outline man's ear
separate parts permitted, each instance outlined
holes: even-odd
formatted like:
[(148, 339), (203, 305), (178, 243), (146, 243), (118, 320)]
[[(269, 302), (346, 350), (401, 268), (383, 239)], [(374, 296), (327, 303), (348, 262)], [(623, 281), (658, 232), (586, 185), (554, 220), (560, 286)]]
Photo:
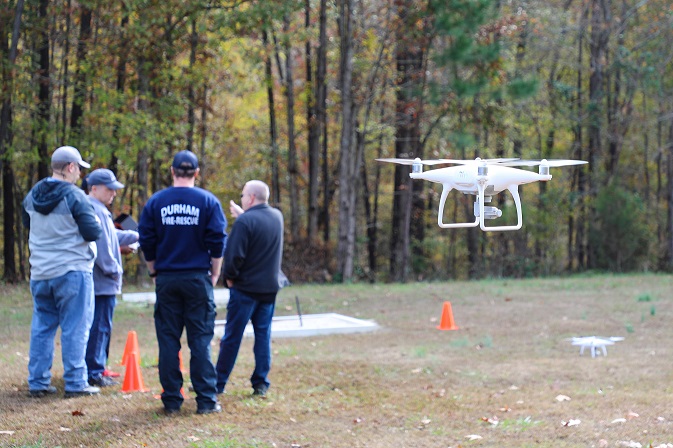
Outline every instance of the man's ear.
[(195, 180), (197, 178), (200, 172), (200, 168), (196, 168), (194, 178), (195, 176)]

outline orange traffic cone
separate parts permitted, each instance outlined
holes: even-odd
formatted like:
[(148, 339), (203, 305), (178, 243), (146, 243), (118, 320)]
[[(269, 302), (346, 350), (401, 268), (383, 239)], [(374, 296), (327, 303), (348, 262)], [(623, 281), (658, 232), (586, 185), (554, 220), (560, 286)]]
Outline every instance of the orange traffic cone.
[(147, 392), (150, 390), (145, 387), (140, 366), (137, 352), (131, 352), (126, 358), (126, 370), (121, 392)]
[(121, 365), (128, 366), (128, 358), (131, 353), (135, 352), (137, 357), (138, 364), (140, 364), (140, 358), (138, 341), (137, 337), (137, 333), (134, 331), (129, 331), (124, 351), (122, 358)]
[(456, 330), (459, 328), (455, 324), (452, 312), (451, 302), (447, 301), (443, 305), (443, 309), (441, 318), (440, 325), (435, 328), (442, 330)]

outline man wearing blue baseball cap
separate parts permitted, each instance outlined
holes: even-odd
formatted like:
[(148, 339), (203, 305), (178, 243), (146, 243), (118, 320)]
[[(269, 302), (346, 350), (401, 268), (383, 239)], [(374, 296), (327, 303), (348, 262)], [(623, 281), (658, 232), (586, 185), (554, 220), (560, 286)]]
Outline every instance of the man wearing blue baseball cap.
[(164, 390), (161, 397), (166, 415), (179, 413), (183, 402), (181, 391), (183, 383), (179, 359), (182, 330), (186, 328), (187, 340), (191, 353), (190, 366), (190, 376), (196, 396), (197, 414), (208, 414), (222, 411), (216, 395), (216, 371), (211, 359), (210, 345), (214, 335), (215, 308), (213, 288), (219, 278), (226, 239), (226, 220), (219, 200), (211, 193), (194, 185), (199, 171), (198, 159), (194, 153), (184, 150), (175, 155), (171, 168), (173, 186), (155, 193), (146, 203), (139, 220), (140, 246), (144, 254), (150, 277), (155, 278), (156, 296), (154, 316), (159, 352), (159, 377)]
[(118, 191), (125, 186), (117, 180), (113, 172), (108, 169), (101, 168), (91, 172), (86, 179), (90, 202), (102, 226), (102, 234), (96, 241), (98, 253), (93, 271), (95, 305), (93, 320), (90, 331), (86, 354), (86, 360), (88, 371), (88, 381), (91, 386), (107, 387), (118, 383), (107, 376), (102, 375), (106, 368), (113, 316), (116, 303), (116, 295), (121, 293), (123, 271), (120, 246), (127, 246), (138, 241), (138, 232), (131, 230), (120, 230), (115, 228), (111, 213), (108, 208), (112, 203)]

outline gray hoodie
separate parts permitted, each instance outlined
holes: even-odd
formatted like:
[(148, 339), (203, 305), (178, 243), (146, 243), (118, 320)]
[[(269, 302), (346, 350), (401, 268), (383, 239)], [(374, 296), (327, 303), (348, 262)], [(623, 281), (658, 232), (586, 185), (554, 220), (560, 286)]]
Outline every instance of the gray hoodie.
[(92, 272), (93, 264), (96, 257), (96, 249), (95, 240), (101, 235), (101, 226), (96, 217), (92, 207), (83, 191), (71, 183), (61, 181), (51, 178), (45, 178), (34, 186), (23, 201), (23, 225), (30, 230), (29, 237), (31, 280), (44, 280), (59, 277), (71, 271)]

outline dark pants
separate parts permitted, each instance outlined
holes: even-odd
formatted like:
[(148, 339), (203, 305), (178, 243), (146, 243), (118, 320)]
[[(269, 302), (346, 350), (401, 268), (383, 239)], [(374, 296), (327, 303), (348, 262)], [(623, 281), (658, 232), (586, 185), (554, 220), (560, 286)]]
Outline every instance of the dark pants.
[(252, 298), (235, 288), (231, 288), (229, 301), (227, 307), (227, 320), (225, 326), (225, 333), (220, 343), (220, 351), (217, 363), (217, 372), (218, 378), (217, 382), (218, 392), (223, 391), (235, 364), (247, 323), (251, 321), (254, 331), (255, 338), (253, 350), (255, 358), (255, 368), (250, 379), (253, 389), (262, 386), (268, 388), (270, 384), (268, 377), (271, 366), (271, 325), (275, 307), (275, 302), (269, 303), (264, 303)]
[(96, 378), (101, 376), (106, 367), (108, 355), (108, 350), (111, 334), (114, 310), (116, 303), (116, 295), (95, 295), (95, 304), (94, 315), (87, 346), (86, 357), (86, 361), (88, 372), (88, 378)]
[(181, 348), (181, 334), (186, 327), (187, 341), (191, 352), (190, 363), (190, 374), (194, 390), (197, 395), (197, 409), (209, 409), (214, 407), (217, 402), (216, 393), (216, 372), (211, 360), (210, 344), (214, 336), (215, 305), (210, 275), (203, 273), (171, 273), (159, 274), (156, 279), (156, 300), (154, 317), (159, 350), (159, 376), (163, 389), (162, 400), (166, 409), (179, 409), (184, 399), (180, 391), (183, 385), (183, 378), (180, 369), (179, 353)]

